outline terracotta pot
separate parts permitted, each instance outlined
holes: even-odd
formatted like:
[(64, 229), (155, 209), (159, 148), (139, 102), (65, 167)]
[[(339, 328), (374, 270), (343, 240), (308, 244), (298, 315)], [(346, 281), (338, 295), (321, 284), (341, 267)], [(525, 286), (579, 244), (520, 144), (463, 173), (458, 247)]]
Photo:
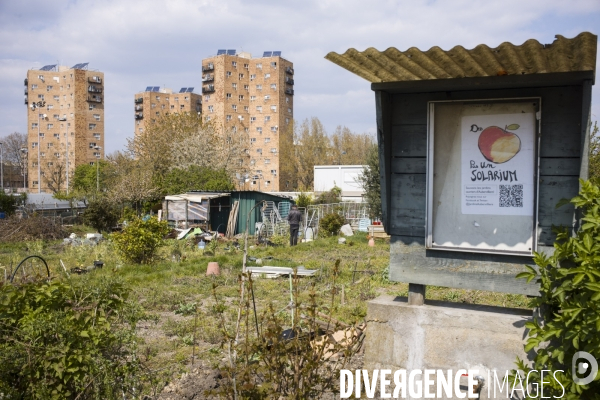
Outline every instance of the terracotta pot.
[(373, 238), (371, 237), (368, 243), (368, 244), (370, 247), (374, 247), (375, 246), (375, 242)]
[(220, 276), (220, 271), (219, 264), (216, 262), (209, 262), (208, 265), (206, 274), (207, 276), (212, 275)]

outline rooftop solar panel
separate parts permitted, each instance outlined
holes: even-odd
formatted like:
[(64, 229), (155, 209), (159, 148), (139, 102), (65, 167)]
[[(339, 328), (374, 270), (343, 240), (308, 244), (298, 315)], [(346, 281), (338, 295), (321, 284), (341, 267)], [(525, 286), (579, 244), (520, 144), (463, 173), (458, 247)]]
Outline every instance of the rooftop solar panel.
[(227, 55), (236, 55), (236, 52), (233, 48), (233, 50), (231, 49), (229, 50), (227, 50)]
[(55, 65), (47, 65), (40, 68), (39, 70), (44, 71), (50, 71), (56, 67), (56, 63)]
[(181, 88), (179, 92), (179, 93), (183, 93), (186, 92), (187, 88), (183, 87), (185, 88)]
[(272, 55), (275, 56), (281, 56), (281, 51), (273, 51)]
[(263, 53), (263, 57), (271, 57), (272, 53), (271, 51), (266, 51)]
[(153, 92), (158, 92), (160, 88), (161, 87), (153, 87), (153, 91), (152, 89)]
[(217, 55), (222, 55), (226, 54), (226, 50), (222, 49), (223, 50), (218, 50)]
[(187, 90), (187, 92), (193, 92), (194, 88), (195, 87), (188, 87)]
[(151, 91), (153, 90), (153, 87), (151, 86), (147, 86), (149, 87), (146, 87), (145, 91), (148, 91), (146, 92)]
[(88, 66), (89, 63), (79, 63), (75, 65), (71, 68), (74, 69), (83, 69)]

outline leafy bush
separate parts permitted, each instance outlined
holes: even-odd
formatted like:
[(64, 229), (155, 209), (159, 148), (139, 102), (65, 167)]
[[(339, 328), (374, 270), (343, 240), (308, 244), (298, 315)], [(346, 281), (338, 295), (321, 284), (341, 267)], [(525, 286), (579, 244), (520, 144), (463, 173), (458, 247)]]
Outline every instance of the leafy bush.
[[(534, 260), (539, 269), (539, 273), (532, 267), (517, 276), (529, 280), (537, 279), (541, 286), (540, 290), (541, 296), (534, 300), (534, 305), (541, 308), (543, 323), (537, 320), (526, 325), (530, 330), (524, 351), (537, 350), (533, 364), (533, 370), (564, 370), (555, 374), (565, 388), (566, 399), (594, 398), (594, 395), (600, 393), (600, 373), (591, 384), (583, 385), (575, 384), (571, 364), (574, 354), (579, 351), (589, 352), (596, 360), (600, 360), (600, 267), (600, 188), (589, 181), (581, 181), (581, 193), (570, 201), (577, 208), (583, 210), (582, 225), (574, 238), (566, 228), (558, 230), (557, 239), (554, 245), (555, 250), (552, 256), (536, 253)], [(544, 386), (546, 396), (562, 396), (562, 387), (554, 380), (547, 377)], [(517, 362), (518, 368), (527, 373), (531, 370), (519, 358)], [(532, 371), (530, 381), (542, 382), (538, 373)]]
[(116, 225), (119, 219), (119, 209), (117, 205), (104, 198), (90, 201), (86, 209), (83, 214), (84, 223), (98, 230), (98, 232), (107, 232)]
[(133, 304), (127, 302), (127, 291), (122, 284), (114, 280), (102, 280), (93, 286), (82, 281), (77, 285), (56, 280), (30, 283), (21, 286), (5, 285), (0, 287), (0, 392), (5, 399), (111, 399), (133, 397), (137, 387), (136, 375), (141, 373), (136, 351), (135, 326), (142, 314)]
[(336, 213), (330, 213), (323, 216), (319, 221), (319, 228), (330, 235), (334, 235), (338, 233), (340, 229), (346, 222), (345, 218), (343, 216)]
[(342, 191), (340, 187), (334, 186), (330, 191), (324, 192), (320, 194), (314, 202), (314, 204), (333, 204), (341, 202), (341, 195)]
[(301, 208), (305, 208), (313, 203), (313, 197), (311, 194), (304, 192), (300, 192), (296, 200), (296, 205)]
[(140, 264), (147, 264), (153, 262), (158, 248), (164, 244), (163, 238), (169, 231), (168, 225), (166, 221), (159, 221), (154, 217), (150, 218), (146, 221), (136, 217), (128, 221), (122, 232), (113, 233), (111, 237), (117, 251), (122, 258), (130, 262)]
[(27, 196), (25, 193), (18, 195), (7, 194), (3, 191), (0, 191), (0, 212), (4, 212), (9, 216), (13, 214), (16, 210), (19, 204), (24, 204), (26, 200)]

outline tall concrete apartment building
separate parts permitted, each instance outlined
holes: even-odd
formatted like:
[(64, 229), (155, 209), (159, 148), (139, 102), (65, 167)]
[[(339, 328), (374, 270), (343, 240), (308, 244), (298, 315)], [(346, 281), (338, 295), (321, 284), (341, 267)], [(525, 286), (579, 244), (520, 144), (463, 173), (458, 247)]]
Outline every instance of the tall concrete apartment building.
[(175, 93), (170, 89), (153, 86), (149, 86), (142, 92), (135, 94), (134, 103), (135, 135), (143, 132), (147, 125), (155, 121), (159, 116), (171, 113), (195, 112), (200, 113), (202, 110), (202, 95), (193, 93), (194, 87), (181, 88), (179, 92)]
[(31, 192), (48, 192), (65, 190), (68, 178), (77, 166), (87, 163), (93, 164), (104, 157), (104, 73), (88, 69), (88, 63), (80, 63), (70, 68), (65, 66), (48, 65), (41, 68), (28, 70), (24, 83), (25, 103), (27, 107), (28, 161), (29, 188)]
[(279, 173), (281, 140), (293, 118), (294, 73), (293, 63), (281, 57), (281, 51), (265, 51), (262, 57), (252, 58), (251, 54), (243, 52), (238, 54), (235, 50), (219, 50), (216, 55), (202, 60), (202, 70), (203, 118), (207, 121), (213, 121), (225, 131), (246, 132), (249, 136), (250, 173), (248, 177), (251, 190), (272, 191), (285, 190), (285, 184), (281, 182)]

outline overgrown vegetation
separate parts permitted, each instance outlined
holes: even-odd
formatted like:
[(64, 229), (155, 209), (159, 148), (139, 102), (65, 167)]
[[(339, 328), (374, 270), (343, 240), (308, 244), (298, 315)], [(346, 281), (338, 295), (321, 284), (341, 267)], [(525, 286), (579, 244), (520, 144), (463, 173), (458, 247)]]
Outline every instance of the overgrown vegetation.
[(228, 362), (221, 367), (227, 382), (218, 392), (227, 399), (271, 399), (276, 398), (297, 399), (319, 399), (325, 393), (334, 391), (339, 372), (357, 352), (362, 342), (362, 331), (355, 327), (349, 328), (343, 332), (342, 337), (335, 340), (329, 333), (343, 329), (332, 317), (337, 292), (336, 278), (339, 274), (340, 260), (336, 260), (329, 277), (330, 288), (326, 302), (318, 295), (314, 282), (307, 288), (302, 289), (299, 277), (294, 275), (291, 291), (290, 305), (285, 314), (278, 313), (271, 302), (259, 318), (253, 311), (253, 283), (250, 274), (243, 275), (237, 312), (238, 317), (234, 326), (226, 326), (224, 313), (226, 308), (216, 295), (217, 285), (213, 289), (220, 316), (222, 330), (224, 334), (223, 347), (227, 349)]
[(341, 196), (342, 190), (334, 184), (334, 187), (328, 191), (319, 194), (319, 195), (313, 202), (313, 204), (333, 204), (342, 202)]
[(24, 204), (27, 198), (27, 194), (25, 193), (18, 195), (7, 194), (3, 191), (0, 190), (0, 212), (4, 212), (6, 216), (10, 216), (14, 214), (18, 207), (20, 205)]
[(136, 217), (127, 220), (122, 232), (112, 233), (111, 238), (117, 251), (122, 258), (128, 262), (139, 264), (148, 264), (154, 261), (158, 248), (165, 244), (163, 238), (169, 231), (168, 225), (166, 221), (160, 221), (153, 217), (146, 220)]
[[(540, 286), (540, 296), (534, 299), (534, 305), (541, 308), (541, 319), (525, 324), (529, 331), (525, 351), (535, 350), (536, 354), (531, 369), (521, 360), (517, 361), (518, 368), (527, 374), (532, 370), (530, 380), (539, 383), (543, 380), (540, 371), (545, 370), (556, 371), (556, 377), (560, 383), (553, 379), (547, 380), (544, 384), (545, 395), (570, 399), (595, 398), (600, 392), (600, 375), (596, 376), (594, 381), (585, 385), (575, 384), (577, 377), (571, 367), (573, 358), (576, 352), (583, 351), (590, 353), (596, 360), (600, 360), (600, 259), (600, 188), (589, 181), (581, 181), (581, 192), (570, 202), (583, 212), (582, 224), (575, 236), (565, 228), (558, 230), (553, 255), (549, 256), (539, 253), (535, 254), (534, 260), (538, 268), (528, 267), (529, 271), (521, 273), (517, 277), (530, 281), (536, 279)], [(563, 397), (563, 386), (567, 394)]]
[(370, 146), (367, 154), (366, 165), (358, 179), (365, 193), (364, 200), (369, 204), (369, 217), (372, 219), (377, 219), (381, 218), (382, 214), (381, 192), (380, 181), (379, 154), (377, 143)]
[(90, 226), (101, 232), (110, 232), (112, 228), (116, 226), (119, 220), (120, 214), (120, 210), (118, 206), (104, 197), (99, 198), (89, 202), (83, 214), (83, 220), (85, 224)]
[(319, 227), (321, 231), (330, 235), (335, 235), (339, 232), (341, 227), (346, 223), (345, 217), (337, 213), (333, 212), (334, 213), (329, 213), (324, 215), (319, 221)]
[(127, 301), (128, 291), (119, 281), (109, 278), (96, 281), (93, 285), (85, 280), (74, 281), (69, 279), (28, 283), (18, 287), (8, 284), (0, 286), (0, 390), (3, 399), (118, 399), (136, 395), (136, 387), (143, 375), (137, 354), (135, 335), (136, 324), (143, 315), (137, 306)]

